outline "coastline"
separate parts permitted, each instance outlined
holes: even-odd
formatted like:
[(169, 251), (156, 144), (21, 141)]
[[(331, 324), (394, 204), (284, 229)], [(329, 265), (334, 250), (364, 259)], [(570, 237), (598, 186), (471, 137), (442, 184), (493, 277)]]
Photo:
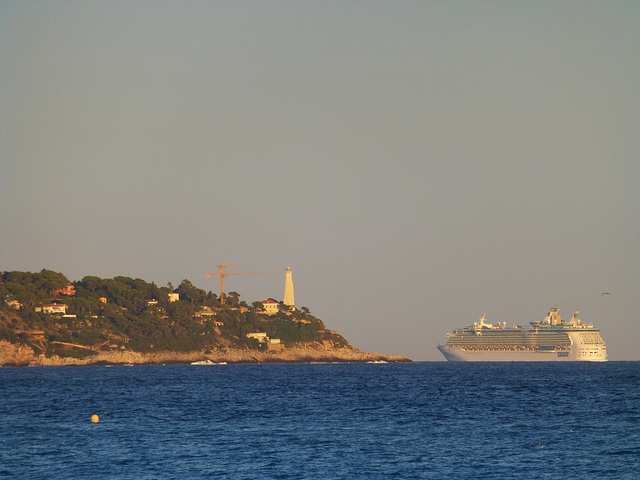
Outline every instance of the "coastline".
[(335, 347), (331, 344), (315, 342), (300, 344), (278, 351), (260, 351), (245, 349), (230, 349), (206, 354), (200, 351), (184, 352), (167, 351), (150, 353), (144, 353), (126, 350), (122, 351), (99, 352), (95, 355), (80, 358), (38, 355), (29, 347), (0, 340), (0, 366), (74, 366), (97, 365), (132, 365), (188, 364), (198, 361), (209, 360), (214, 363), (259, 364), (282, 363), (350, 363), (384, 362), (391, 363), (412, 363), (410, 359), (400, 356), (365, 352), (352, 347)]

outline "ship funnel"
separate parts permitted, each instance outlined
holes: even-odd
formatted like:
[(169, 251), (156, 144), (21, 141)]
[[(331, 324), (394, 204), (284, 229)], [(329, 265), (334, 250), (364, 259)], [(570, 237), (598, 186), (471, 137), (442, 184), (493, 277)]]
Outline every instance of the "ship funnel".
[(570, 321), (570, 324), (575, 325), (576, 325), (580, 324), (580, 320), (578, 318), (579, 311), (575, 311)]

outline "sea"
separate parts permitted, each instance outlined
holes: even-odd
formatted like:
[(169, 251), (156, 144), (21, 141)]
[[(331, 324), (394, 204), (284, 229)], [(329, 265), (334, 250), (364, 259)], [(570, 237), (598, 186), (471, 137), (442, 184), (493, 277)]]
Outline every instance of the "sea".
[(418, 362), (410, 364), (306, 364), (119, 366), (0, 368), (0, 479), (495, 479), (640, 479), (640, 362), (574, 363), (470, 363)]

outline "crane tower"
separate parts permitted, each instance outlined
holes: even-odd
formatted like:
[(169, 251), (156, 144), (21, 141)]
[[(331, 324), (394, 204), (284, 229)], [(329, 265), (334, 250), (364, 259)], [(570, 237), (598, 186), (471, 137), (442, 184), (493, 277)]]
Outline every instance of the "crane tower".
[(206, 273), (207, 278), (214, 276), (219, 276), (221, 281), (220, 292), (220, 305), (223, 305), (224, 301), (224, 278), (231, 275), (240, 275), (257, 274), (261, 274), (282, 273), (282, 271), (258, 272), (240, 272), (228, 273), (224, 272), (224, 268), (234, 267), (238, 265), (218, 265), (217, 267), (220, 273)]

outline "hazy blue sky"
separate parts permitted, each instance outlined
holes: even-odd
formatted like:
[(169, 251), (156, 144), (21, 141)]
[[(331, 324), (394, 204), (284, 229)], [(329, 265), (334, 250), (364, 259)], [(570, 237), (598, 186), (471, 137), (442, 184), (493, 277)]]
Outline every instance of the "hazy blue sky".
[[(415, 360), (444, 360), (436, 348), (446, 332), (487, 315), (487, 321), (528, 324), (557, 306), (565, 319), (580, 309), (580, 318), (600, 326), (612, 360), (640, 359), (640, 9), (638, 1), (455, 1), (0, 1), (0, 270), (57, 270), (78, 281), (86, 275), (139, 277), (163, 285), (188, 279), (201, 288), (218, 292), (219, 281), (204, 277), (221, 263), (238, 264), (234, 271), (293, 270), (297, 306), (306, 306), (360, 349), (406, 355)], [(248, 303), (270, 297), (282, 299), (285, 275), (229, 276), (225, 289), (238, 291)]]

